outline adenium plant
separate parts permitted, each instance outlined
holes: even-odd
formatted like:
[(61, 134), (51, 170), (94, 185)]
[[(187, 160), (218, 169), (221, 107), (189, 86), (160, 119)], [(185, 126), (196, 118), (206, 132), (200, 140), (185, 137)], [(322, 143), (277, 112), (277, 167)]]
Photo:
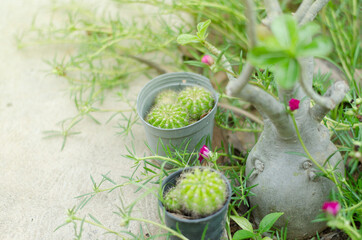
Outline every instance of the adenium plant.
[[(319, 177), (318, 171), (327, 172), (323, 166), (336, 170), (336, 174), (344, 176), (344, 166), (340, 163), (342, 158), (337, 149), (330, 140), (328, 129), (321, 122), (325, 115), (342, 101), (348, 89), (348, 85), (343, 81), (336, 81), (322, 97), (312, 89), (314, 66), (314, 57), (326, 56), (331, 50), (331, 44), (325, 37), (321, 36), (319, 26), (310, 22), (329, 0), (304, 1), (293, 15), (282, 13), (278, 0), (264, 0), (267, 18), (257, 25), (254, 2), (250, 0), (245, 0), (244, 3), (247, 20), (247, 33), (249, 41), (249, 51), (244, 65), (240, 74), (236, 74), (226, 56), (207, 40), (207, 27), (211, 24), (209, 20), (198, 24), (196, 35), (188, 34), (182, 34), (177, 39), (180, 44), (198, 43), (203, 45), (208, 52), (220, 59), (217, 63), (222, 65), (229, 79), (226, 89), (226, 94), (237, 97), (254, 105), (264, 119), (264, 129), (258, 141), (249, 154), (247, 159), (245, 172), (248, 179), (247, 186), (256, 186), (252, 188), (254, 195), (249, 198), (251, 207), (255, 207), (252, 212), (256, 222), (261, 223), (263, 218), (271, 212), (284, 212), (275, 225), (280, 228), (287, 226), (288, 230), (288, 238), (299, 239), (314, 235), (326, 227), (325, 222), (312, 223), (324, 201), (328, 198), (330, 192), (335, 185), (329, 179)], [(255, 68), (267, 68), (272, 71), (278, 90), (278, 99), (249, 82)]]

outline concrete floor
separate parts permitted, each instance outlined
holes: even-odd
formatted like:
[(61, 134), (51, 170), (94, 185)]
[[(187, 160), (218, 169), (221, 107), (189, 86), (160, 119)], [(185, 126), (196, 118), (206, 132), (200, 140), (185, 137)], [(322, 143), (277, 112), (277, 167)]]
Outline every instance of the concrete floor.
[[(69, 96), (68, 84), (62, 79), (46, 74), (50, 67), (44, 63), (43, 59), (52, 59), (55, 54), (61, 55), (73, 50), (54, 46), (36, 46), (18, 50), (14, 38), (15, 34), (29, 27), (34, 14), (43, 6), (48, 6), (51, 0), (2, 0), (0, 11), (0, 150), (0, 240), (49, 240), (74, 239), (74, 230), (72, 225), (68, 225), (54, 232), (54, 229), (67, 219), (67, 210), (81, 201), (74, 197), (92, 191), (91, 174), (97, 182), (101, 180), (101, 175), (111, 171), (108, 176), (120, 184), (123, 180), (121, 176), (129, 176), (132, 171), (133, 163), (120, 155), (127, 153), (125, 145), (130, 143), (130, 139), (125, 139), (116, 134), (115, 121), (105, 124), (110, 115), (104, 114), (95, 115), (103, 124), (97, 125), (89, 119), (83, 121), (74, 129), (83, 133), (68, 139), (65, 149), (60, 151), (62, 138), (44, 139), (43, 131), (59, 129), (58, 122), (76, 114), (75, 104)], [(119, 230), (121, 219), (113, 213), (120, 204), (120, 191), (115, 191), (110, 194), (103, 194), (93, 199), (78, 215), (83, 217), (90, 213), (108, 227)], [(156, 212), (157, 206), (155, 201), (148, 199), (135, 209), (135, 215), (157, 220)], [(104, 230), (86, 225), (82, 239), (117, 239), (111, 235), (104, 235)], [(145, 138), (143, 128), (139, 127), (134, 129), (134, 146), (138, 154), (143, 156), (146, 148), (144, 144)], [(129, 91), (129, 98), (134, 102), (139, 91), (148, 79), (134, 80)], [(129, 186), (122, 191), (126, 202), (132, 202), (139, 194), (134, 193), (135, 187)], [(115, 100), (115, 96), (111, 92), (103, 106), (121, 109), (125, 106)], [(137, 233), (139, 228), (138, 223), (132, 222), (127, 229)]]

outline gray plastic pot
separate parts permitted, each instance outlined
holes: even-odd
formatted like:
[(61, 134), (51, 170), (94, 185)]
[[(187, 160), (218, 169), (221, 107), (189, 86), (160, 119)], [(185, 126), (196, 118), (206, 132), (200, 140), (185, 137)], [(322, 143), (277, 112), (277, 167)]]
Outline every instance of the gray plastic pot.
[[(162, 146), (168, 147), (173, 151), (177, 148), (183, 150), (187, 146), (187, 152), (190, 153), (200, 151), (195, 147), (200, 148), (204, 145), (206, 145), (210, 148), (213, 132), (214, 118), (217, 108), (218, 99), (219, 97), (217, 92), (213, 88), (208, 78), (198, 74), (186, 72), (180, 72), (176, 73), (169, 73), (161, 75), (153, 79), (145, 85), (138, 95), (137, 104), (137, 111), (145, 130), (147, 141), (151, 150), (158, 155), (165, 156), (165, 152)], [(166, 89), (172, 89), (176, 91), (181, 90), (188, 86), (199, 86), (203, 87), (211, 92), (215, 102), (213, 109), (204, 117), (198, 121), (185, 127), (174, 129), (164, 129), (152, 126), (145, 119), (153, 104), (156, 96), (162, 91)], [(168, 163), (166, 166), (171, 167)], [(197, 158), (194, 156), (193, 160)]]
[[(219, 240), (223, 234), (228, 206), (231, 200), (231, 194), (232, 192), (230, 184), (228, 180), (224, 175), (220, 173), (221, 176), (227, 184), (228, 192), (228, 197), (223, 207), (213, 214), (203, 218), (197, 219), (187, 219), (181, 218), (167, 211), (164, 207), (161, 201), (159, 199), (159, 206), (165, 214), (165, 222), (168, 227), (172, 229), (178, 231), (178, 228), (182, 234), (189, 239), (196, 240), (201, 239), (206, 227), (207, 227), (204, 237), (204, 240)], [(167, 192), (169, 188), (173, 187), (176, 183), (178, 178), (183, 171), (192, 169), (193, 168), (204, 168), (202, 167), (195, 167), (197, 166), (181, 169), (171, 174), (163, 180), (162, 184), (163, 194)], [(178, 240), (178, 237), (172, 236), (170, 240)]]

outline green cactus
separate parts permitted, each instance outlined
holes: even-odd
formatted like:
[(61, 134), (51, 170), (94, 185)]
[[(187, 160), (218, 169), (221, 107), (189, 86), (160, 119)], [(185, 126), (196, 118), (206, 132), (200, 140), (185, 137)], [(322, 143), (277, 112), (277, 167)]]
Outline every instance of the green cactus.
[(210, 92), (205, 89), (202, 87), (187, 87), (179, 93), (178, 100), (178, 102), (186, 107), (188, 111), (191, 118), (191, 119), (195, 120), (199, 120), (201, 116), (207, 113), (214, 105), (214, 100)]
[(195, 168), (194, 170), (182, 173), (176, 185), (173, 189), (166, 193), (164, 204), (169, 211), (176, 212), (180, 211), (185, 214), (190, 215), (195, 218), (208, 216), (222, 207), (227, 197), (227, 186), (219, 173), (206, 168)]
[(148, 121), (153, 126), (162, 128), (167, 129), (180, 128), (188, 125), (189, 123), (189, 117), (187, 112), (184, 108), (177, 104), (163, 104), (161, 105), (157, 105), (153, 107), (148, 115), (147, 114), (146, 121)]
[(170, 89), (168, 89), (163, 91), (156, 96), (154, 105), (172, 104), (176, 104), (177, 102), (177, 92), (174, 91)]
[(180, 202), (179, 202), (178, 198), (179, 194), (176, 188), (173, 188), (168, 191), (166, 196), (164, 200), (164, 205), (168, 207), (166, 208), (170, 211), (175, 212), (179, 212), (181, 208)]

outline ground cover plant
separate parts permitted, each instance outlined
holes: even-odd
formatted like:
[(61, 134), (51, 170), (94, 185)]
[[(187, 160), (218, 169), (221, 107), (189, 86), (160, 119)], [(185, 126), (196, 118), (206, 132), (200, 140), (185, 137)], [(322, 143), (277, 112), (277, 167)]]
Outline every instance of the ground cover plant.
[[(48, 29), (37, 29), (35, 21), (29, 35), (19, 36), (19, 48), (33, 42), (65, 42), (78, 44), (79, 52), (68, 60), (58, 59), (49, 62), (53, 73), (66, 79), (70, 84), (74, 101), (79, 114), (61, 122), (62, 129), (50, 132), (48, 136), (63, 136), (62, 149), (68, 136), (76, 133), (76, 127), (86, 116), (94, 118), (91, 113), (105, 111), (98, 107), (111, 88), (120, 88), (119, 97), (129, 82), (139, 74), (155, 75), (166, 71), (165, 69), (189, 71), (197, 71), (211, 78), (215, 87), (221, 93), (224, 107), (219, 109), (215, 122), (221, 127), (235, 132), (240, 131), (260, 132), (261, 124), (256, 123), (253, 108), (238, 98), (225, 96), (225, 76), (218, 73), (225, 72), (229, 75), (239, 74), (248, 67), (246, 57), (250, 54), (256, 55), (264, 53), (261, 49), (250, 53), (246, 33), (246, 11), (241, 1), (176, 1), (168, 3), (160, 0), (142, 1), (128, 1), (116, 0), (116, 4), (131, 4), (135, 3), (162, 6), (159, 13), (173, 13), (175, 18), (184, 19), (184, 11), (191, 17), (192, 21), (183, 21), (184, 25), (174, 28), (160, 17), (160, 27), (155, 29), (138, 26), (136, 21), (126, 23), (119, 18), (111, 19), (104, 17), (99, 21), (92, 12), (80, 7), (74, 1), (67, 5), (59, 4), (53, 9), (68, 14), (68, 21), (62, 29), (51, 25)], [(329, 194), (331, 202), (327, 202), (316, 221), (326, 222), (333, 229), (341, 229), (347, 236), (335, 230), (329, 231), (358, 240), (361, 235), (361, 160), (362, 145), (361, 118), (361, 68), (359, 26), (358, 12), (361, 7), (359, 1), (330, 1), (322, 10), (315, 21), (321, 27), (322, 35), (329, 36), (335, 50), (322, 59), (345, 76), (350, 89), (341, 102), (330, 112), (320, 110), (318, 116), (331, 135), (331, 140), (337, 147), (345, 167), (345, 177), (332, 168), (326, 168), (322, 164), (320, 170), (311, 174), (311, 178), (320, 175), (333, 181), (337, 189)], [(210, 158), (207, 162), (225, 173), (233, 182), (233, 196), (228, 216), (227, 233), (229, 239), (259, 238), (266, 232), (280, 239), (285, 239), (288, 232), (288, 226), (272, 230), (272, 226), (282, 213), (260, 220), (259, 229), (255, 227), (251, 214), (254, 210), (246, 200), (253, 195), (253, 187), (245, 184), (252, 175), (245, 175), (245, 161), (249, 154), (250, 148), (243, 155), (226, 142), (213, 150), (221, 158)], [(141, 231), (138, 236), (130, 233), (124, 233), (117, 229), (109, 229), (93, 216), (78, 216), (76, 211), (86, 207), (86, 203), (98, 194), (121, 188), (124, 184), (117, 184), (105, 175), (99, 184), (94, 183), (94, 191), (82, 196), (83, 199), (78, 206), (70, 210), (66, 224), (74, 224), (76, 239), (82, 238), (78, 232), (85, 223), (93, 225), (120, 237), (139, 239), (146, 238), (145, 233)], [(149, 189), (149, 183), (159, 183), (162, 178), (175, 170), (166, 170), (154, 164), (151, 160), (156, 159), (169, 161), (181, 167), (187, 166), (188, 162), (180, 151), (178, 158), (157, 156), (143, 157), (131, 150), (126, 157), (135, 161), (136, 170), (143, 168), (146, 177), (138, 180), (126, 175), (130, 182), (144, 189)], [(275, 97), (281, 92), (274, 78), (276, 71), (263, 67), (255, 70), (250, 84)], [(313, 80), (313, 89), (320, 95), (327, 94), (331, 81), (328, 74), (316, 73)], [(136, 121), (136, 115), (124, 114), (123, 109), (113, 110), (114, 117), (120, 116), (120, 127), (123, 134), (131, 133), (131, 127)], [(130, 221), (140, 221), (156, 225), (172, 234), (179, 234), (159, 223), (151, 223), (146, 219), (131, 217), (132, 204), (128, 207), (120, 208), (117, 212), (126, 224)], [(298, 18), (310, 1), (299, 3), (281, 1), (281, 11), (286, 12), (296, 12), (294, 16)], [(256, 21), (260, 23), (269, 13), (265, 9), (262, 1), (256, 1)], [(166, 61), (152, 62), (146, 58), (149, 53), (168, 57)], [(175, 40), (182, 34), (191, 34), (191, 45), (180, 46), (186, 39)], [(291, 121), (295, 121), (293, 110), (298, 107), (293, 103), (285, 102), (285, 106), (289, 105)], [(259, 38), (267, 37), (269, 33), (260, 25), (257, 31)], [(127, 49), (121, 42), (126, 39), (138, 39)], [(207, 42), (203, 46), (197, 38), (207, 39), (221, 51), (216, 50)], [(297, 66), (291, 57), (288, 63), (283, 62), (279, 65)], [(115, 185), (111, 188), (100, 188), (105, 181)], [(209, 55), (214, 62), (202, 61), (204, 55)], [(245, 117), (245, 113), (233, 107), (252, 112), (251, 116)], [(279, 80), (278, 84), (288, 87), (289, 81)], [(292, 153), (308, 155), (308, 145), (305, 152)], [(216, 160), (228, 157), (228, 163)], [(286, 78), (282, 75), (279, 79), (297, 79), (292, 76)], [(298, 68), (288, 73), (296, 75)], [(134, 65), (135, 60), (145, 65)], [(248, 206), (245, 212), (241, 210), (244, 205)], [(314, 239), (324, 238), (322, 234)], [(148, 236), (155, 239), (160, 236)], [(306, 156), (312, 161), (312, 157)]]

